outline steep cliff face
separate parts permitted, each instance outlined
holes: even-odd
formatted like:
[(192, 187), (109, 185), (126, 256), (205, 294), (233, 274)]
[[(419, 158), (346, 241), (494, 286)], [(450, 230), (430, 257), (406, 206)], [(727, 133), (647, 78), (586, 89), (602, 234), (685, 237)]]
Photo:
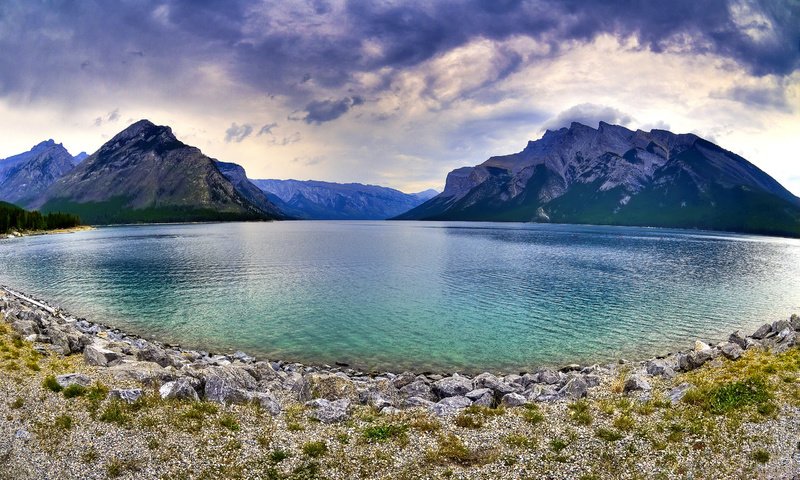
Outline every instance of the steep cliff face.
[(48, 188), (31, 206), (47, 211), (60, 211), (78, 214), (84, 223), (110, 223), (269, 219), (275, 217), (252, 203), (222, 174), (214, 161), (201, 153), (199, 149), (184, 144), (175, 137), (169, 127), (157, 125), (142, 119), (125, 129)]
[(27, 152), (0, 161), (0, 199), (15, 204), (26, 207), (59, 178), (74, 169), (73, 158), (61, 144), (56, 144), (52, 139), (40, 143)]
[(800, 235), (800, 200), (765, 173), (743, 158), (692, 134), (674, 134), (665, 130), (635, 131), (601, 122), (598, 129), (576, 123), (556, 131), (547, 131), (540, 140), (532, 141), (519, 153), (491, 158), (477, 166), (456, 169), (448, 175), (445, 189), (441, 194), (397, 218), (408, 219), (528, 221), (541, 221), (702, 228), (796, 235)]

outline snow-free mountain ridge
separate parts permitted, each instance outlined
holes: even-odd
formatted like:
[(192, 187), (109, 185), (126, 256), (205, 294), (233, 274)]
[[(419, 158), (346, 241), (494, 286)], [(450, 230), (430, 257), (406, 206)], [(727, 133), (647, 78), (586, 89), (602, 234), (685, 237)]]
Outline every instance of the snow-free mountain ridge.
[(444, 192), (397, 218), (403, 219), (507, 221), (610, 224), (713, 229), (799, 236), (800, 232), (800, 200), (771, 177), (743, 158), (693, 134), (675, 134), (665, 130), (634, 131), (600, 121), (598, 129), (574, 122), (567, 128), (546, 131), (541, 139), (529, 142), (524, 150), (515, 154), (492, 157), (478, 166), (458, 168), (448, 174)]

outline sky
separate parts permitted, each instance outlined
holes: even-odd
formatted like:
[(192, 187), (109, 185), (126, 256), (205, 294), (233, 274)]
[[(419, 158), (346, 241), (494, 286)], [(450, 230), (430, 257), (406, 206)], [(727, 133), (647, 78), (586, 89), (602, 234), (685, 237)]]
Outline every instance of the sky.
[(216, 159), (242, 164), (251, 178), (290, 178), (380, 184), (411, 192), (443, 187), (447, 171), (480, 163), (491, 156), (518, 152), (545, 132), (578, 121), (596, 127), (600, 120), (636, 129), (664, 128), (677, 133), (693, 132), (747, 158), (800, 196), (800, 0), (673, 0), (669, 1), (497, 0), (356, 1), (156, 0), (105, 1), (5, 0), (0, 2), (0, 158), (20, 153), (51, 137), (73, 153), (92, 152), (125, 127), (142, 118), (171, 127), (178, 138)]

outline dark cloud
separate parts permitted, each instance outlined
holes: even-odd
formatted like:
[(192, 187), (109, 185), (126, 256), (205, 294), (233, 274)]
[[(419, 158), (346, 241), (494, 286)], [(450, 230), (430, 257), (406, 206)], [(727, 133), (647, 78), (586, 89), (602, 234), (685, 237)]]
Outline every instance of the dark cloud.
[(94, 126), (98, 127), (105, 123), (114, 123), (118, 121), (120, 117), (119, 110), (118, 108), (105, 115), (105, 117), (96, 117), (94, 121)]
[[(264, 92), (286, 96), (297, 107), (328, 108), (319, 116), (307, 109), (311, 123), (345, 112), (344, 104), (311, 102), (329, 88), (347, 87), (359, 73), (393, 71), (412, 66), (478, 38), (500, 40), (521, 36), (533, 38), (551, 47), (544, 55), (557, 55), (577, 42), (588, 42), (603, 34), (636, 39), (641, 47), (656, 52), (673, 51), (716, 54), (734, 60), (760, 76), (768, 74), (786, 75), (800, 68), (800, 2), (767, 0), (674, 0), (666, 3), (631, 0), (592, 2), (581, 0), (460, 0), (385, 2), (349, 1), (342, 10), (323, 0), (299, 2), (240, 0), (145, 0), (134, 2), (32, 2), (25, 0), (0, 1), (0, 50), (5, 54), (0, 74), (0, 96), (14, 96), (26, 100), (49, 96), (64, 98), (95, 86), (122, 90), (144, 84), (173, 93), (175, 85), (193, 85), (200, 65), (219, 64), (238, 81)], [(522, 57), (496, 68), (503, 69), (497, 80), (523, 66)], [(363, 48), (365, 41), (379, 47), (369, 51)]]
[(272, 123), (263, 125), (260, 129), (257, 135), (259, 136), (264, 135), (272, 135), (272, 130), (278, 126), (278, 124), (274, 122)]
[(726, 98), (753, 107), (765, 109), (772, 109), (790, 113), (794, 109), (787, 98), (786, 87), (782, 82), (777, 82), (776, 84), (768, 86), (737, 86), (725, 91), (712, 95), (713, 98)]
[(545, 123), (542, 128), (552, 130), (556, 130), (563, 127), (569, 127), (572, 122), (577, 122), (595, 128), (597, 128), (600, 121), (612, 124), (626, 126), (632, 122), (631, 116), (613, 107), (588, 103), (576, 105), (560, 113), (555, 117)]
[(227, 143), (234, 142), (239, 143), (252, 134), (253, 130), (253, 126), (248, 124), (238, 125), (234, 123), (225, 131), (225, 142)]
[(364, 99), (359, 96), (355, 96), (334, 100), (311, 101), (305, 108), (306, 115), (301, 119), (309, 124), (319, 124), (335, 120), (349, 111), (352, 107), (360, 105), (364, 103)]

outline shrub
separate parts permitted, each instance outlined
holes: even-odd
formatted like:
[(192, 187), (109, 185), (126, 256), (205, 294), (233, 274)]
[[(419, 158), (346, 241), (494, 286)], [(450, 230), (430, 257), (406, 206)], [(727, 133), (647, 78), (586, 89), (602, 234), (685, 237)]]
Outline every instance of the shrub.
[(291, 456), (290, 452), (286, 450), (278, 448), (274, 450), (270, 453), (269, 458), (270, 462), (276, 464), (281, 462)]
[(61, 390), (65, 398), (71, 398), (78, 397), (84, 395), (86, 388), (81, 385), (77, 384), (72, 384)]
[(584, 400), (579, 400), (567, 406), (569, 407), (571, 420), (580, 425), (589, 425), (592, 423), (593, 419), (588, 401)]
[(73, 420), (70, 416), (66, 415), (62, 415), (55, 418), (54, 422), (55, 426), (61, 429), (68, 430), (72, 427)]
[(326, 454), (328, 450), (327, 444), (323, 441), (316, 441), (312, 442), (307, 442), (302, 446), (302, 450), (304, 454), (312, 458), (317, 458), (322, 456)]
[(63, 388), (57, 381), (54, 375), (49, 375), (44, 379), (43, 383), (43, 387), (51, 391), (56, 393), (60, 392)]
[(538, 406), (539, 405), (529, 403), (524, 405), (524, 408), (522, 412), (522, 416), (524, 420), (531, 424), (537, 424), (543, 422), (545, 418)]
[(454, 421), (455, 425), (464, 428), (477, 429), (483, 426), (484, 422), (483, 419), (475, 415), (473, 415), (462, 412), (456, 417)]
[(768, 462), (770, 458), (770, 453), (763, 449), (756, 449), (752, 454), (752, 458), (756, 461), (760, 463), (764, 463)]
[(124, 425), (130, 422), (130, 417), (126, 414), (123, 406), (120, 401), (114, 400), (108, 404), (101, 414), (99, 418), (102, 421), (110, 423), (116, 423), (120, 425)]
[(506, 444), (517, 448), (534, 449), (536, 448), (537, 444), (536, 440), (527, 437), (523, 435), (515, 434), (509, 434), (504, 440)]

